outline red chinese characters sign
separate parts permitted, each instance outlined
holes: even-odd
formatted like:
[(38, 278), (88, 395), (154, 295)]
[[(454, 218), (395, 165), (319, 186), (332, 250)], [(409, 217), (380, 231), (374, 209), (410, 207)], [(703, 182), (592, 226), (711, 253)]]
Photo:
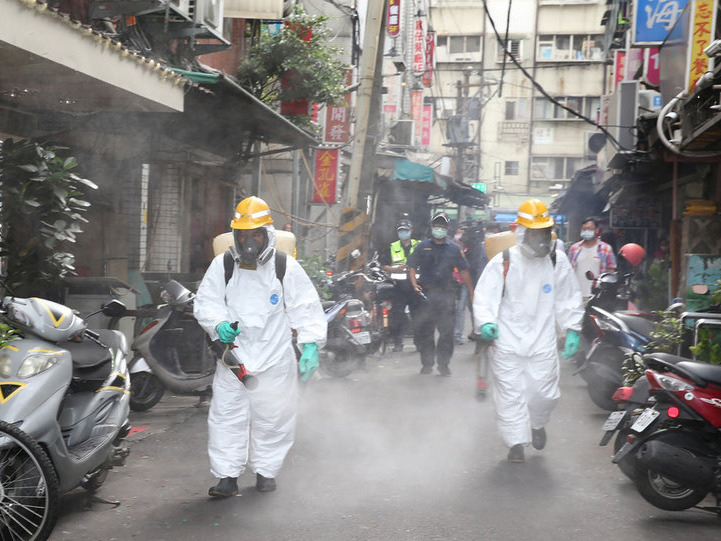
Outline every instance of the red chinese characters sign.
[(432, 105), (428, 104), (424, 104), (422, 109), (421, 132), (421, 146), (425, 147), (429, 147), (431, 142), (432, 114)]
[[(340, 106), (328, 106), (326, 110), (324, 137), (324, 142), (329, 143), (343, 144), (350, 142), (351, 128), (351, 93), (345, 95), (346, 105)], [(353, 79), (353, 69), (347, 69), (345, 75), (345, 82), (346, 86), (351, 86)]]
[(400, 32), (401, 10), (401, 0), (388, 0), (386, 26), (388, 37), (397, 37)]
[(430, 31), (426, 33), (425, 40), (425, 70), (422, 76), (422, 84), (429, 89), (433, 83), (433, 78), (435, 63), (434, 55), (435, 51), (435, 31)]
[(711, 42), (715, 16), (714, 0), (696, 0), (694, 3), (692, 26), (692, 34), (690, 40), (690, 50), (688, 80), (688, 90), (692, 91), (699, 78), (704, 75), (709, 68), (709, 58), (703, 53), (704, 49), (708, 47)]
[(413, 46), (413, 72), (420, 76), (425, 70), (425, 37), (423, 28), (423, 24), (421, 20), (417, 20), (415, 28)]
[(423, 95), (421, 91), (411, 91), (411, 118), (414, 123), (414, 139), (416, 140), (420, 139), (421, 133), (421, 121), (423, 102)]
[(313, 203), (321, 203), (334, 204), (336, 201), (336, 185), (338, 174), (339, 153), (338, 149), (318, 149), (315, 153), (314, 188), (313, 193)]

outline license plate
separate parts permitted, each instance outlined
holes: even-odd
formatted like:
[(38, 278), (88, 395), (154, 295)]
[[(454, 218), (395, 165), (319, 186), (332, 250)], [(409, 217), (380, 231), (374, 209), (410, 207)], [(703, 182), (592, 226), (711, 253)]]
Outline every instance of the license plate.
[(359, 344), (363, 345), (371, 343), (371, 339), (370, 332), (368, 331), (364, 331), (357, 333), (353, 334), (354, 340)]
[(648, 408), (639, 416), (631, 427), (632, 430), (639, 433), (643, 432), (660, 414), (660, 412), (651, 408)]
[(627, 411), (621, 410), (619, 411), (612, 412), (606, 420), (603, 426), (603, 431), (615, 431), (618, 425), (625, 416)]

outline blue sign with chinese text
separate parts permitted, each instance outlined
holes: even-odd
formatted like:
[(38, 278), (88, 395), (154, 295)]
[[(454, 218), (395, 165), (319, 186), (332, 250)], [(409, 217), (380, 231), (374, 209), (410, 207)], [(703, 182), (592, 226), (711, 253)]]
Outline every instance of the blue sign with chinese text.
[(641, 45), (648, 46), (661, 44), (665, 39), (687, 4), (687, 0), (636, 0), (634, 8), (634, 32), (633, 45)]

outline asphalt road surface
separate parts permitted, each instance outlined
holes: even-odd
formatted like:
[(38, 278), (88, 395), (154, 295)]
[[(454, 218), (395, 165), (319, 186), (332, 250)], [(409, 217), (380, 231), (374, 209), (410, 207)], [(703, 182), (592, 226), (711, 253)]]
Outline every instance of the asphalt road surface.
[(207, 407), (196, 407), (197, 398), (166, 396), (154, 410), (130, 417), (137, 431), (129, 437), (131, 454), (125, 467), (114, 469), (99, 495), (122, 500), (118, 507), (96, 503), (87, 511), (82, 488), (62, 497), (62, 514), (51, 537), (52, 541), (117, 540), (140, 539), (158, 541), (213, 540), (549, 540), (718, 540), (721, 535), (721, 519), (702, 511), (666, 512), (648, 505), (610, 459), (611, 449), (597, 446), (606, 414), (592, 404), (579, 377), (571, 375), (571, 366), (562, 361), (562, 399), (548, 427), (548, 446), (541, 452), (528, 448), (524, 465), (507, 463), (506, 450), (496, 433), (492, 401), (476, 401), (472, 344), (458, 346), (451, 365), (453, 376), (419, 375), (420, 361), (412, 346), (404, 352), (368, 358), (365, 368), (344, 379), (318, 378), (303, 388), (296, 442), (277, 481), (277, 491), (259, 494), (254, 488), (255, 476), (247, 472), (239, 479), (240, 495), (224, 500), (211, 500), (206, 492), (213, 483), (205, 448)]

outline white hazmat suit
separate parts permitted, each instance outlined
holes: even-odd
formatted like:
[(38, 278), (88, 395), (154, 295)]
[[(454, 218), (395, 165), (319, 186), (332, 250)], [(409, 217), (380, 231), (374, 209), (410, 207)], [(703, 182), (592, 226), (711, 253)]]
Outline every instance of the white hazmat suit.
[(526, 227), (517, 226), (517, 244), (509, 249), (509, 262), (504, 291), (504, 267), (503, 254), (499, 253), (490, 260), (478, 281), (474, 293), (473, 311), (475, 330), (487, 323), (498, 325), (498, 337), (494, 342), (495, 349), (491, 361), (494, 380), (494, 401), (499, 432), (507, 447), (530, 443), (532, 439), (531, 429), (544, 428), (560, 396), (559, 385), (559, 361), (556, 343), (556, 325), (564, 332), (570, 329), (580, 332), (583, 314), (583, 304), (578, 284), (566, 254), (557, 250), (555, 267), (550, 256), (532, 258), (520, 248)]
[[(213, 384), (213, 394), (208, 419), (209, 434), (208, 449), (212, 474), (218, 478), (239, 477), (247, 467), (268, 479), (276, 477), (294, 441), (297, 410), (297, 362), (292, 346), (291, 329), (296, 329), (298, 344), (316, 343), (319, 349), (325, 344), (327, 325), (316, 289), (301, 266), (294, 258), (287, 256), (286, 270), (282, 285), (276, 276), (274, 256), (269, 258), (254, 270), (244, 269), (236, 265), (226, 287), (223, 253), (212, 261), (198, 289), (194, 305), (194, 316), (214, 341), (218, 338), (216, 327), (221, 322), (239, 322), (240, 335), (235, 339), (235, 353), (251, 374), (258, 378), (258, 387), (250, 392), (222, 362), (218, 361)], [(268, 248), (276, 246), (273, 226), (265, 226), (268, 233)]]

